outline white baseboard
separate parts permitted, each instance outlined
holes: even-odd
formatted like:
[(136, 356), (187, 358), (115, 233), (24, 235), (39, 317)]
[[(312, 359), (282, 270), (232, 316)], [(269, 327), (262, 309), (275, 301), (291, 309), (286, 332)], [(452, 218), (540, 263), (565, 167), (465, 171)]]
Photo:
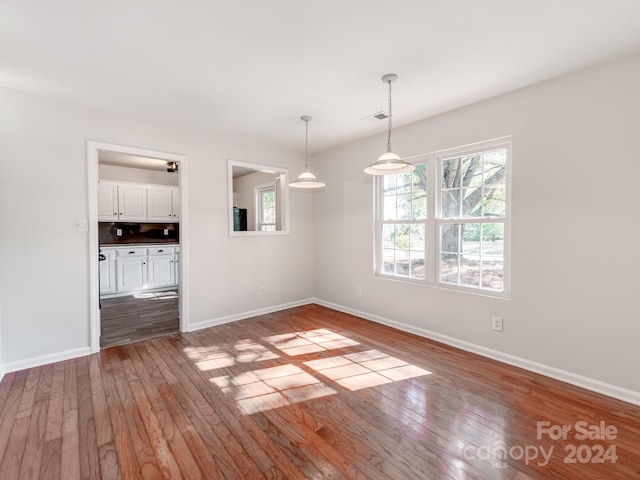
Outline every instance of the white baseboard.
[(217, 318), (203, 321), (188, 325), (186, 331), (191, 332), (202, 329), (224, 324), (257, 316), (276, 312), (287, 309), (314, 303), (314, 299), (310, 298), (292, 302), (266, 307), (254, 310)]
[(91, 350), (89, 346), (80, 348), (32, 358), (14, 362), (7, 363), (3, 365), (5, 373), (13, 372), (44, 365), (89, 355), (91, 354)]
[(640, 392), (631, 390), (553, 367), (461, 340), (424, 329), (399, 322), (365, 312), (346, 307), (316, 298), (313, 302), (320, 305), (382, 324), (427, 338), (467, 351), (552, 378), (592, 391), (599, 393), (636, 405), (640, 405)]

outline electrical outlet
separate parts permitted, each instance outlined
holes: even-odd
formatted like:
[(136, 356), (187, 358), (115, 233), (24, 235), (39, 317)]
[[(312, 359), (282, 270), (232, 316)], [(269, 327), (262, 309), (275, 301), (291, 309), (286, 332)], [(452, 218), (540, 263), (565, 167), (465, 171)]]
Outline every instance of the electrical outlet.
[(260, 286), (259, 289), (259, 294), (261, 295), (265, 295), (266, 291), (266, 286)]
[(116, 230), (116, 236), (122, 236), (123, 234), (123, 233), (122, 229), (118, 228)]
[(167, 228), (163, 229), (163, 234), (166, 236), (168, 236), (169, 232), (169, 230), (170, 229)]
[(503, 318), (501, 317), (496, 316), (492, 317), (492, 326), (494, 331), (502, 332), (503, 330)]
[(361, 287), (357, 286), (359, 287), (356, 287), (356, 295), (359, 297), (363, 296), (362, 295), (362, 291)]

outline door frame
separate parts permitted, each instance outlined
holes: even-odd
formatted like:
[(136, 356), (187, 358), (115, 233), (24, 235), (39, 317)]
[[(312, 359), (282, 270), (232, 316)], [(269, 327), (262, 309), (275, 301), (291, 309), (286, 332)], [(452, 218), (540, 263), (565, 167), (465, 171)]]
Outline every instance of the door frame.
[(177, 162), (179, 166), (178, 171), (180, 199), (180, 258), (179, 267), (180, 281), (178, 286), (179, 294), (180, 332), (188, 331), (188, 304), (187, 300), (188, 290), (188, 263), (187, 259), (188, 249), (187, 234), (188, 230), (187, 205), (187, 159), (186, 155), (163, 152), (128, 146), (89, 140), (87, 141), (88, 179), (89, 268), (90, 341), (91, 353), (96, 353), (100, 351), (100, 339), (99, 276), (98, 250), (99, 246), (98, 221), (98, 189), (99, 171), (98, 162), (99, 153), (106, 151)]

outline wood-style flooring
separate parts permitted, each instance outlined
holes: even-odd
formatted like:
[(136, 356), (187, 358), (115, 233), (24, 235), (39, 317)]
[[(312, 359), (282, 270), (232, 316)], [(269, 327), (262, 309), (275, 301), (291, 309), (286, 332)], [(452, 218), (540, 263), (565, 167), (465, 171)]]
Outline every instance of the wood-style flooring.
[[(0, 384), (0, 476), (3, 480), (29, 478), (60, 479), (279, 479), (511, 479), (589, 479), (626, 480), (640, 478), (640, 408), (457, 349), (315, 305), (310, 305), (186, 334), (174, 334), (106, 349), (99, 354), (7, 374)], [(598, 428), (601, 439), (578, 439), (582, 429)], [(572, 426), (565, 439), (549, 437), (564, 425)]]
[(132, 295), (113, 298), (101, 298), (101, 333), (100, 342), (102, 348), (116, 345), (120, 345), (179, 331), (179, 315), (178, 294), (177, 290), (156, 292), (143, 292)]

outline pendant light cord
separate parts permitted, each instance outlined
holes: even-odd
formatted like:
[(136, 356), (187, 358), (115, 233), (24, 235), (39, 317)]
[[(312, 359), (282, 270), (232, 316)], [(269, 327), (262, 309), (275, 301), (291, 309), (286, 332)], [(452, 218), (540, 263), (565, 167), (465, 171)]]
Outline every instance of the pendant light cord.
[(306, 131), (305, 140), (305, 171), (308, 171), (308, 125), (309, 121), (305, 120)]
[(388, 82), (388, 135), (387, 148), (387, 152), (392, 152), (391, 143), (392, 120), (392, 94), (391, 90), (392, 88), (390, 79)]

